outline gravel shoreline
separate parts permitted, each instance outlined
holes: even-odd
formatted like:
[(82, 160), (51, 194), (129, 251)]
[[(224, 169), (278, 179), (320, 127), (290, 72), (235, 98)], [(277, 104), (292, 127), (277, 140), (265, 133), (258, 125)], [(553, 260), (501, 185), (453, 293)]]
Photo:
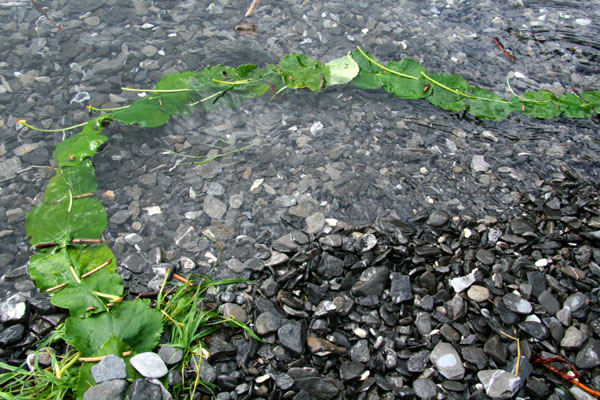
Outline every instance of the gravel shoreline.
[[(400, 101), (384, 93), (337, 86), (323, 93), (288, 93), (274, 99), (257, 99), (236, 110), (223, 110), (175, 119), (162, 129), (110, 126), (108, 146), (95, 158), (100, 196), (110, 218), (106, 238), (121, 264), (119, 270), (132, 294), (154, 290), (165, 266), (187, 267), (186, 272), (210, 273), (216, 279), (238, 276), (257, 280), (259, 288), (237, 290), (232, 302), (244, 307), (251, 323), (268, 309), (282, 320), (298, 323), (310, 341), (303, 341), (301, 355), (282, 344), (276, 331), (266, 335), (272, 343), (254, 355), (261, 368), (244, 373), (236, 384), (251, 385), (240, 396), (270, 396), (279, 374), (313, 383), (315, 374), (329, 376), (342, 396), (384, 396), (390, 376), (403, 378), (399, 388), (445, 396), (484, 396), (476, 370), (509, 370), (517, 348), (508, 335), (515, 326), (532, 353), (561, 354), (581, 369), (582, 379), (598, 389), (598, 367), (576, 363), (598, 347), (597, 195), (600, 145), (596, 120), (535, 120), (519, 115), (497, 124), (447, 112), (418, 101)], [(253, 18), (243, 18), (247, 4), (232, 2), (173, 2), (55, 1), (42, 5), (51, 21), (26, 2), (0, 2), (0, 31), (7, 40), (1, 44), (0, 128), (4, 138), (0, 146), (0, 296), (3, 304), (27, 304), (27, 313), (17, 318), (2, 318), (0, 336), (9, 338), (0, 351), (0, 358), (15, 363), (24, 359), (26, 347), (65, 317), (37, 293), (25, 270), (30, 253), (24, 230), (24, 216), (40, 199), (52, 171), (47, 170), (54, 147), (64, 136), (16, 131), (18, 118), (47, 129), (87, 121), (85, 105), (120, 106), (138, 98), (120, 87), (152, 87), (164, 73), (198, 69), (208, 65), (277, 62), (281, 56), (295, 50), (323, 60), (335, 59), (360, 44), (384, 61), (412, 56), (432, 71), (462, 74), (472, 84), (505, 94), (507, 73), (518, 70), (524, 77), (510, 80), (514, 90), (595, 90), (600, 7), (597, 1), (552, 4), (473, 2), (381, 2), (377, 4), (262, 2)], [(467, 370), (459, 380), (448, 379), (432, 356), (441, 342), (452, 346)], [(357, 294), (353, 287), (367, 268), (387, 268), (381, 291)], [(542, 383), (556, 391), (558, 381), (534, 369), (529, 379), (521, 378), (527, 396), (546, 396)], [(365, 252), (321, 242), (335, 233), (359, 243), (359, 235), (376, 238), (377, 246)], [(297, 262), (267, 266), (272, 249), (292, 259), (311, 253), (295, 288), (289, 288)], [(331, 310), (315, 317), (319, 304), (345, 294), (355, 306), (344, 316)], [(533, 306), (530, 315), (502, 313), (513, 292)], [(180, 154), (208, 157), (252, 144), (248, 149), (203, 165), (190, 165)], [(450, 280), (467, 276), (477, 267), (471, 292), (457, 294)], [(567, 299), (579, 293), (587, 304), (563, 321)], [(243, 37), (235, 27), (244, 22), (258, 26), (258, 37)], [(347, 379), (335, 374), (345, 361), (360, 373)], [(518, 59), (512, 64), (492, 41), (496, 36)], [(303, 242), (290, 249), (277, 248), (279, 240), (291, 236)], [(478, 347), (480, 365), (466, 358), (465, 346)], [(263, 293), (272, 281), (291, 299)], [(309, 345), (344, 347), (319, 356)], [(226, 361), (215, 379), (237, 369), (234, 361)], [(313, 386), (296, 383), (290, 398)], [(258, 385), (251, 374), (256, 372), (272, 377)], [(455, 319), (456, 307), (461, 297), (465, 314)], [(247, 296), (264, 296), (266, 303), (250, 303)], [(397, 290), (408, 299), (397, 302), (389, 292)], [(331, 276), (340, 264), (332, 258), (343, 261), (343, 274)], [(353, 268), (367, 252), (373, 259)], [(388, 231), (395, 225), (407, 242)], [(332, 338), (337, 327), (354, 326)], [(357, 337), (353, 327), (365, 330), (366, 338)], [(308, 371), (288, 373), (289, 368), (315, 368)], [(512, 226), (515, 220), (527, 221), (526, 228)], [(307, 362), (290, 366), (289, 356)], [(489, 299), (479, 302), (470, 297), (487, 294)], [(394, 352), (397, 365), (385, 364)], [(449, 219), (436, 227), (431, 219)], [(219, 255), (221, 268), (210, 268)], [(579, 337), (578, 347), (565, 339)], [(473, 334), (473, 344), (460, 343)], [(226, 243), (222, 253), (214, 241)], [(488, 322), (500, 318), (501, 327)]]

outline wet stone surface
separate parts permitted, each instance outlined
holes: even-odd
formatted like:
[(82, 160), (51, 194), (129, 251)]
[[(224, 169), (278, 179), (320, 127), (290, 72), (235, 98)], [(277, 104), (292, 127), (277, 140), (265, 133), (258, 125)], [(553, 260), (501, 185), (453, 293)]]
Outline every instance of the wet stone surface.
[[(499, 123), (442, 110), (421, 101), (403, 101), (383, 92), (366, 91), (346, 86), (319, 93), (284, 91), (274, 99), (255, 99), (236, 110), (199, 110), (190, 116), (173, 118), (164, 129), (110, 126), (108, 144), (94, 159), (99, 187), (96, 196), (106, 208), (109, 224), (105, 239), (116, 255), (127, 292), (135, 296), (155, 293), (168, 269), (210, 275), (212, 279), (251, 278), (257, 285), (232, 285), (228, 293), (210, 294), (211, 310), (248, 322), (266, 343), (257, 343), (239, 331), (226, 330), (211, 344), (212, 356), (202, 362), (201, 378), (216, 384), (218, 399), (409, 398), (566, 398), (559, 387), (566, 384), (532, 366), (533, 356), (566, 358), (580, 370), (581, 381), (599, 390), (600, 318), (598, 291), (600, 276), (597, 121), (591, 120), (537, 120), (519, 114)], [(121, 87), (151, 88), (164, 73), (199, 69), (209, 65), (278, 62), (283, 54), (298, 51), (318, 60), (336, 59), (359, 44), (386, 62), (404, 56), (416, 59), (433, 72), (461, 74), (473, 84), (505, 95), (507, 75), (516, 93), (544, 89), (560, 94), (597, 89), (598, 7), (592, 2), (549, 2), (542, 7), (524, 2), (383, 1), (374, 8), (365, 1), (292, 2), (263, 0), (253, 21), (259, 29), (254, 39), (241, 35), (231, 26), (245, 11), (228, 1), (185, 3), (80, 1), (43, 5), (66, 31), (49, 22), (28, 2), (0, 2), (0, 130), (6, 132), (0, 146), (0, 360), (16, 366), (25, 361), (32, 346), (68, 317), (35, 290), (25, 268), (31, 254), (24, 223), (26, 213), (38, 203), (53, 172), (52, 152), (63, 137), (23, 131), (15, 121), (20, 118), (46, 129), (86, 122), (89, 116), (85, 106), (120, 107), (140, 98)], [(85, 398), (168, 398), (160, 384), (147, 379), (130, 383), (120, 380), (106, 381), (87, 392)], [(247, 149), (196, 166), (183, 156), (212, 157), (251, 145)], [(518, 355), (515, 341), (506, 335), (519, 337), (523, 357), (518, 379), (512, 370)], [(512, 63), (492, 41), (497, 36), (517, 57)], [(183, 378), (172, 370), (165, 379), (172, 385)], [(174, 354), (156, 349), (166, 363)]]

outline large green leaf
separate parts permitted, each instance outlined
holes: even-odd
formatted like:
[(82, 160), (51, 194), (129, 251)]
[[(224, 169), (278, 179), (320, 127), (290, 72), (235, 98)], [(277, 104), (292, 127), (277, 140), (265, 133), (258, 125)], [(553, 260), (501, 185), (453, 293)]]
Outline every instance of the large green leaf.
[[(352, 57), (359, 67), (359, 73), (355, 79), (352, 82), (356, 87), (364, 89), (376, 89), (382, 86), (382, 83), (379, 76), (379, 72), (383, 70), (378, 66), (370, 61), (358, 50), (355, 50), (351, 53)], [(366, 51), (367, 56), (373, 59), (376, 58)]]
[(109, 312), (98, 313), (87, 318), (69, 317), (65, 324), (65, 340), (85, 356), (94, 356), (98, 354), (104, 344), (113, 336), (117, 337), (135, 352), (139, 353), (153, 350), (158, 343), (162, 329), (162, 316), (160, 312), (149, 307), (149, 300), (134, 300), (115, 304)]
[(194, 111), (197, 107), (191, 104), (197, 100), (197, 94), (190, 88), (193, 80), (197, 73), (189, 71), (187, 72), (175, 73), (164, 75), (154, 88), (160, 90), (185, 90), (180, 92), (162, 93), (155, 93), (151, 94), (153, 99), (160, 99), (161, 110), (169, 115), (188, 114)]
[(31, 237), (30, 241), (32, 245), (53, 242), (62, 247), (67, 246), (74, 239), (100, 239), (107, 225), (107, 219), (105, 211), (101, 203), (96, 198), (84, 198), (56, 203), (44, 203), (35, 207), (26, 216), (26, 227), (27, 235)]
[(163, 108), (162, 102), (162, 98), (167, 96), (167, 94), (150, 95), (135, 102), (126, 108), (113, 112), (110, 114), (114, 119), (126, 124), (135, 124), (141, 127), (155, 127), (164, 125), (170, 118), (170, 114)]
[(47, 250), (34, 254), (31, 258), (28, 267), (28, 271), (31, 277), (36, 283), (40, 291), (44, 291), (48, 289), (64, 283), (73, 283), (75, 280), (70, 270), (71, 265), (80, 276), (105, 263), (106, 261), (111, 260), (110, 264), (94, 274), (95, 275), (101, 276), (115, 272), (117, 267), (115, 257), (109, 247), (103, 244), (89, 246), (71, 246), (64, 248), (60, 248), (53, 251)]
[[(62, 284), (67, 284), (64, 288), (55, 291), (51, 300), (54, 305), (64, 308), (69, 309), (72, 316), (81, 316), (106, 310), (105, 304), (111, 300), (97, 293), (121, 297), (123, 293), (122, 279), (119, 274), (115, 273), (116, 267), (115, 257), (112, 252), (105, 244), (85, 247), (73, 247), (61, 248), (53, 252), (48, 251), (35, 254), (31, 259), (28, 268), (31, 277), (36, 283), (40, 290), (44, 291)], [(89, 276), (81, 279), (81, 276), (108, 261), (112, 260), (109, 265)], [(73, 271), (80, 280), (74, 279)]]
[(575, 118), (585, 118), (589, 117), (592, 113), (592, 107), (588, 106), (585, 106), (585, 101), (581, 98), (575, 94), (565, 94), (560, 97), (559, 101), (560, 103), (560, 109), (563, 114), (568, 117)]
[(497, 121), (505, 119), (510, 113), (514, 111), (512, 104), (498, 95), (485, 89), (477, 88), (472, 88), (472, 96), (477, 98), (470, 98), (468, 112), (473, 115), (479, 118), (497, 120)]
[(586, 92), (582, 94), (582, 96), (586, 101), (586, 102), (590, 103), (589, 107), (591, 107), (592, 111), (597, 114), (600, 114), (600, 90), (598, 90), (594, 92)]
[(75, 165), (87, 158), (94, 156), (101, 147), (108, 139), (106, 136), (102, 135), (104, 120), (110, 120), (109, 116), (103, 115), (89, 121), (80, 132), (58, 144), (54, 152), (53, 157), (59, 167), (67, 165)]
[(330, 77), (330, 73), (329, 68), (325, 66), (322, 62), (313, 59), (309, 59), (306, 55), (298, 53), (292, 53), (284, 57), (280, 63), (281, 71), (284, 80), (287, 86), (292, 89), (307, 88), (313, 91), (317, 91), (322, 89), (328, 84)]
[(46, 190), (44, 198), (44, 202), (49, 203), (56, 203), (74, 197), (95, 192), (97, 189), (97, 184), (94, 172), (94, 166), (91, 160), (87, 159), (74, 166), (65, 166), (58, 169), (56, 174), (50, 181)]
[(454, 92), (457, 91), (468, 95), (470, 88), (468, 82), (458, 75), (450, 74), (432, 74), (430, 78), (439, 84), (432, 83), (431, 88), (432, 92), (428, 99), (432, 104), (451, 111), (461, 111), (466, 109), (468, 101), (467, 97), (463, 95)]
[(358, 74), (360, 70), (358, 65), (350, 55), (349, 53), (345, 56), (331, 61), (325, 65), (330, 68), (330, 79), (328, 85), (330, 86), (335, 85), (346, 84), (354, 79)]
[(547, 90), (541, 90), (539, 91), (534, 91), (525, 93), (522, 98), (516, 97), (511, 98), (511, 101), (514, 105), (515, 109), (531, 117), (538, 118), (544, 118), (544, 119), (557, 117), (561, 112), (560, 103), (557, 97), (551, 92)]
[(390, 62), (387, 67), (391, 70), (399, 73), (403, 75), (394, 74), (387, 71), (380, 72), (380, 78), (385, 89), (398, 97), (405, 99), (416, 99), (428, 97), (429, 93), (426, 89), (428, 81), (424, 79), (421, 73), (427, 73), (427, 70), (414, 60), (406, 58), (398, 62), (394, 61)]

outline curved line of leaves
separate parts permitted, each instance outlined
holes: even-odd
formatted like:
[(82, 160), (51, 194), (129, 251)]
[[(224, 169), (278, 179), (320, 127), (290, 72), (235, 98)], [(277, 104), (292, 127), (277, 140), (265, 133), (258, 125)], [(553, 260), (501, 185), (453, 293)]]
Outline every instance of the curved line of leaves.
[(375, 89), (381, 87), (401, 99), (426, 99), (432, 104), (448, 110), (463, 111), (482, 119), (503, 120), (515, 111), (536, 118), (553, 118), (561, 115), (574, 118), (585, 118), (600, 113), (600, 90), (581, 94), (565, 94), (558, 97), (550, 91), (540, 90), (506, 99), (485, 89), (471, 86), (459, 75), (430, 73), (416, 61), (407, 58), (384, 65), (359, 47), (347, 55), (325, 64), (297, 52), (285, 56), (278, 65), (269, 64), (262, 68), (249, 64), (235, 68), (221, 65), (208, 67), (196, 72), (165, 74), (147, 96), (127, 106), (109, 110), (88, 122), (80, 132), (59, 144), (52, 155), (58, 167), (56, 174), (50, 181), (42, 203), (31, 210), (26, 219), (26, 228), (31, 244), (39, 251), (30, 258), (29, 272), (40, 290), (53, 293), (52, 304), (69, 309), (71, 315), (66, 322), (65, 339), (86, 357), (104, 354), (115, 349), (139, 352), (152, 350), (157, 344), (162, 330), (161, 314), (142, 300), (121, 302), (123, 287), (120, 276), (116, 272), (116, 260), (111, 250), (104, 244), (88, 244), (101, 241), (107, 222), (106, 213), (101, 203), (93, 197), (97, 188), (92, 158), (109, 139), (103, 134), (104, 127), (112, 120), (144, 127), (156, 127), (165, 124), (173, 115), (191, 113), (199, 106), (208, 111), (221, 107), (235, 107), (248, 98), (259, 97), (269, 92), (276, 95), (287, 89), (323, 90), (328, 86), (351, 83), (360, 88)]

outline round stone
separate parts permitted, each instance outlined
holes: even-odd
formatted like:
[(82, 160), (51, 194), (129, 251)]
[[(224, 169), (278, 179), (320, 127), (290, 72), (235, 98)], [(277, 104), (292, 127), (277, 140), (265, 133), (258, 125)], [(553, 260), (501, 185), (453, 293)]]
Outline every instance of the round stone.
[(490, 294), (489, 290), (485, 287), (477, 285), (474, 285), (469, 288), (467, 295), (471, 300), (478, 302), (482, 302), (488, 299)]

